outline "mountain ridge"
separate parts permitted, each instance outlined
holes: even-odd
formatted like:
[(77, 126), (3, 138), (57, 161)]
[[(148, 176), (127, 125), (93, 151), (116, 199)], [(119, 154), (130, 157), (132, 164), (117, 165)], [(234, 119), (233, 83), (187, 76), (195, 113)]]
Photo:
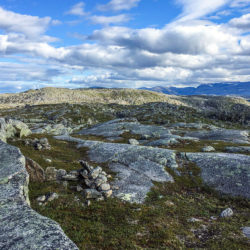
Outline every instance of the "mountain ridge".
[(246, 97), (250, 97), (250, 82), (235, 82), (233, 83), (220, 83), (206, 84), (202, 84), (197, 87), (186, 87), (182, 88), (172, 87), (168, 87), (158, 86), (150, 88), (143, 87), (141, 88), (140, 89), (158, 92), (161, 93), (173, 95), (217, 95), (224, 96), (229, 95)]

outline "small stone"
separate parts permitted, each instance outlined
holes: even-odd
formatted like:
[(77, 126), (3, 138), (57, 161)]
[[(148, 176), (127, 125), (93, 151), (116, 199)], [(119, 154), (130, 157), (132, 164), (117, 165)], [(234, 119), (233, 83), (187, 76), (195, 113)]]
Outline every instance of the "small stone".
[(91, 205), (91, 201), (89, 200), (88, 199), (85, 203), (86, 206), (90, 206)]
[(93, 167), (88, 164), (88, 162), (81, 160), (79, 162), (83, 168), (83, 169), (88, 171), (89, 174), (93, 169)]
[(174, 206), (175, 204), (171, 201), (167, 201), (164, 203), (168, 206)]
[(46, 196), (44, 195), (40, 196), (36, 199), (38, 202), (44, 202), (46, 200)]
[(55, 167), (47, 167), (45, 171), (46, 180), (49, 181), (55, 181), (56, 179), (57, 173), (57, 169), (56, 171)]
[(102, 175), (98, 175), (100, 176), (96, 179), (95, 178), (95, 183), (96, 187), (98, 187), (103, 184), (107, 182), (107, 177)]
[(186, 221), (194, 223), (195, 222), (201, 222), (201, 220), (193, 217), (191, 218), (190, 218)]
[(64, 176), (62, 176), (63, 181), (64, 180), (69, 181), (78, 181), (78, 176), (68, 174)]
[(247, 237), (249, 240), (250, 238), (250, 227), (244, 227), (243, 226), (242, 231), (246, 238)]
[(217, 217), (215, 216), (211, 216), (210, 219), (213, 220), (217, 220)]
[(210, 146), (207, 146), (202, 148), (202, 152), (211, 152), (216, 151), (214, 147)]
[(65, 189), (69, 188), (68, 187), (68, 181), (63, 181), (62, 184)]
[(112, 175), (107, 175), (108, 180), (109, 179), (112, 178)]
[(89, 174), (87, 170), (84, 170), (80, 172), (80, 175), (85, 179), (86, 179), (90, 176), (87, 175)]
[(102, 183), (98, 189), (101, 191), (106, 191), (110, 190), (110, 185), (106, 183), (103, 184)]
[(84, 189), (79, 185), (77, 185), (76, 190), (78, 192), (80, 192)]
[(85, 179), (84, 182), (86, 185), (87, 186), (91, 188), (93, 187), (94, 189), (95, 185), (95, 182), (93, 180)]
[(102, 194), (96, 190), (94, 189), (85, 189), (84, 191), (83, 189), (83, 194), (86, 199), (97, 199), (97, 198), (102, 196)]
[(50, 159), (45, 159), (46, 162), (51, 163), (52, 163), (52, 160)]
[(129, 139), (129, 144), (134, 145), (139, 145), (139, 142), (135, 139)]
[(90, 176), (94, 179), (96, 179), (101, 172), (102, 172), (102, 168), (101, 167), (97, 167), (90, 172)]
[(53, 194), (49, 194), (47, 198), (47, 202), (48, 200), (49, 202), (54, 200), (55, 199), (56, 199), (60, 196), (56, 193), (51, 193)]
[(56, 175), (57, 175), (57, 179), (59, 180), (62, 179), (63, 176), (67, 175), (67, 174), (66, 170), (62, 169), (58, 169), (60, 170), (57, 170)]
[(229, 217), (233, 216), (233, 210), (230, 208), (226, 208), (228, 209), (223, 210), (220, 215), (220, 217), (225, 218), (225, 217)]
[(35, 146), (35, 149), (40, 150), (44, 149), (43, 148), (43, 146), (39, 143), (38, 142)]
[(106, 198), (112, 197), (111, 196), (113, 192), (111, 191), (113, 190), (108, 190), (106, 191), (102, 191), (103, 196)]

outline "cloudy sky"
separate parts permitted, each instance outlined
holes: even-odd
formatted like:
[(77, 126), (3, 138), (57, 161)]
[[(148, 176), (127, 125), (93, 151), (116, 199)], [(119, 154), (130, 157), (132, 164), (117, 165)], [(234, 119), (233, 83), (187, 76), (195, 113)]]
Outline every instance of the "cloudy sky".
[(21, 91), (33, 88), (51, 86), (75, 88), (96, 86), (111, 87), (129, 87), (134, 88), (156, 86), (195, 86), (201, 83), (250, 81), (250, 0), (95, 0), (76, 1), (72, 0), (0, 0), (0, 93)]

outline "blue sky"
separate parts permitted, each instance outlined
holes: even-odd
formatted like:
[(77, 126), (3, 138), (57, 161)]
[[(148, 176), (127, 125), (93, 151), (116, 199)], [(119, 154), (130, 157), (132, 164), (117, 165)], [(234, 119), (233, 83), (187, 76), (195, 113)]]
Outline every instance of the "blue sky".
[(250, 0), (128, 0), (87, 0), (83, 1), (67, 0), (0, 0), (0, 93), (23, 91), (32, 88), (37, 88), (50, 86), (75, 88), (96, 86), (111, 87), (127, 87), (132, 88), (158, 86), (194, 86), (205, 83), (221, 82), (250, 81)]

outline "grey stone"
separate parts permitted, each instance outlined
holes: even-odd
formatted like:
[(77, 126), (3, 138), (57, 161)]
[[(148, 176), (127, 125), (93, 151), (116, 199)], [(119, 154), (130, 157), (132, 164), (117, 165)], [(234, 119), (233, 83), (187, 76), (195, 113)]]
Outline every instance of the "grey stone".
[(84, 189), (83, 192), (83, 196), (87, 199), (96, 199), (102, 197), (102, 193), (99, 192), (95, 189)]
[(56, 172), (56, 179), (59, 180), (63, 179), (63, 176), (67, 175), (67, 171), (63, 169), (58, 169)]
[(102, 191), (106, 191), (110, 190), (110, 185), (106, 183), (104, 183), (100, 185), (99, 190)]
[(103, 196), (106, 198), (108, 198), (112, 196), (113, 191), (112, 190), (108, 190), (106, 191), (102, 191)]
[(246, 238), (247, 237), (249, 240), (250, 238), (250, 227), (244, 227), (243, 226), (242, 231)]
[(46, 180), (49, 181), (55, 181), (57, 177), (57, 169), (56, 171), (55, 167), (47, 167), (45, 171)]
[(59, 195), (56, 193), (52, 193), (48, 194), (48, 196), (46, 198), (47, 201), (49, 202), (59, 198)]
[(220, 215), (220, 217), (225, 218), (226, 217), (230, 217), (234, 215), (232, 214), (234, 214), (232, 209), (230, 208), (226, 208), (228, 209), (223, 210)]
[(129, 144), (134, 145), (139, 145), (139, 142), (135, 139), (129, 139)]
[(96, 187), (98, 187), (103, 184), (107, 182), (107, 177), (103, 175), (99, 175), (97, 179), (95, 179), (95, 183)]
[(25, 167), (29, 174), (30, 180), (36, 182), (41, 182), (45, 181), (45, 173), (42, 167), (37, 163), (31, 159), (27, 157), (25, 158), (26, 162)]
[(40, 215), (30, 208), (28, 196), (28, 174), (25, 168), (25, 159), (20, 150), (12, 146), (6, 144), (0, 141), (0, 202), (0, 249), (16, 250), (17, 249), (60, 249), (64, 250), (73, 249), (78, 249), (74, 243), (66, 236), (60, 226), (55, 221)]
[(40, 196), (36, 199), (38, 202), (45, 202), (46, 198), (46, 196), (44, 195)]
[(211, 146), (205, 146), (207, 147), (203, 147), (202, 150), (204, 152), (211, 152), (215, 151), (215, 148)]
[(78, 181), (78, 179), (79, 179), (77, 175), (71, 174), (67, 174), (63, 176), (62, 175), (62, 179), (66, 181)]
[(95, 168), (90, 172), (90, 176), (91, 178), (96, 179), (102, 171), (102, 168), (101, 167), (97, 167)]
[(26, 124), (20, 121), (14, 120), (12, 119), (0, 118), (0, 140), (4, 141), (5, 143), (8, 138), (12, 138), (16, 136), (21, 138), (21, 137), (30, 135), (32, 133), (31, 131)]
[(93, 167), (88, 164), (88, 162), (81, 160), (79, 162), (83, 168), (85, 170), (89, 173), (90, 172), (93, 170)]
[(186, 153), (186, 157), (191, 161), (196, 162), (197, 166), (201, 168), (201, 176), (205, 183), (211, 187), (223, 193), (232, 195), (233, 196), (240, 196), (250, 198), (250, 156), (236, 154), (218, 153)]

